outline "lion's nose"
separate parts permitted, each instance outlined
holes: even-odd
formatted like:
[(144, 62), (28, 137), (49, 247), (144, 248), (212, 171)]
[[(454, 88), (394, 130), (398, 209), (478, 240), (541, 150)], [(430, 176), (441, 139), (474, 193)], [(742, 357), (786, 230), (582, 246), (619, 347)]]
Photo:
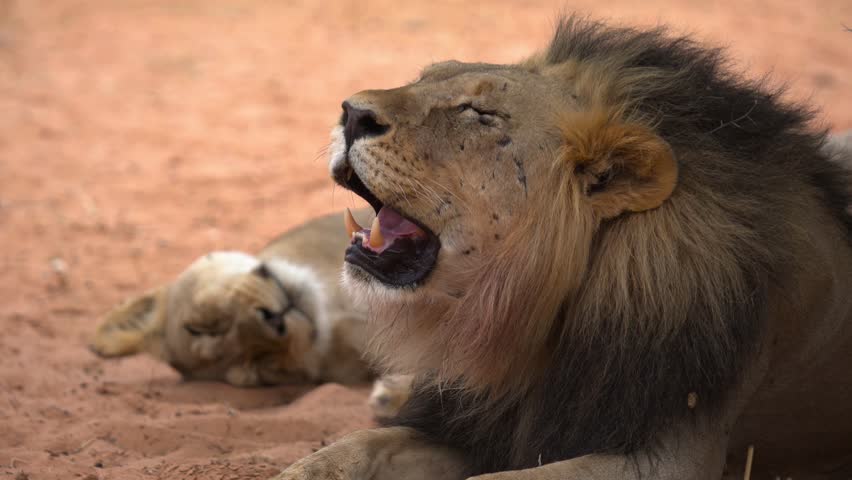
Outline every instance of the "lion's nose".
[(344, 134), (347, 151), (356, 140), (367, 137), (382, 135), (388, 131), (389, 126), (380, 123), (375, 112), (369, 109), (353, 107), (347, 100), (342, 105), (344, 111), (341, 119), (341, 123), (344, 128)]

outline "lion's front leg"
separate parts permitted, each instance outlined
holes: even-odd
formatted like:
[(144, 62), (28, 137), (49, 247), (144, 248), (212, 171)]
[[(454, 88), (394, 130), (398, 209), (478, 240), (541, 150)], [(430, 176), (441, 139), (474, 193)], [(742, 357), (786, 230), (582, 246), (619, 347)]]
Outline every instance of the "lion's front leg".
[(570, 460), (553, 463), (530, 469), (502, 472), (471, 477), (467, 480), (610, 480), (614, 479), (625, 480), (642, 480), (646, 479), (661, 480), (717, 480), (721, 478), (724, 465), (716, 462), (699, 468), (695, 465), (675, 462), (651, 466), (639, 466), (630, 457), (590, 455)]
[(727, 437), (716, 429), (700, 429), (700, 431), (689, 430), (679, 437), (672, 436), (662, 440), (653, 453), (640, 453), (632, 456), (610, 455), (588, 455), (564, 461), (552, 463), (530, 469), (502, 472), (471, 477), (467, 480), (672, 480), (719, 480), (723, 475)]
[(412, 429), (400, 427), (359, 431), (351, 434), (329, 446), (293, 464), (274, 480), (463, 480), (469, 475), (469, 470), (459, 453), (447, 447), (433, 444), (425, 441)]

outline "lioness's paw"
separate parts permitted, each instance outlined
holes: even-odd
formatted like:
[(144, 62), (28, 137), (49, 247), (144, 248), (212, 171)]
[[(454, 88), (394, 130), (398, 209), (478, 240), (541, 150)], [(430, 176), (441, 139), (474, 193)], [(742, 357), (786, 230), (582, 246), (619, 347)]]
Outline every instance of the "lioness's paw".
[(258, 386), (260, 382), (259, 376), (257, 370), (251, 366), (241, 365), (230, 366), (225, 373), (225, 381), (231, 385), (238, 387), (249, 387)]
[(141, 336), (133, 332), (128, 332), (117, 330), (104, 329), (98, 333), (88, 346), (90, 351), (101, 357), (106, 358), (120, 357), (137, 353), (140, 345), (142, 341)]

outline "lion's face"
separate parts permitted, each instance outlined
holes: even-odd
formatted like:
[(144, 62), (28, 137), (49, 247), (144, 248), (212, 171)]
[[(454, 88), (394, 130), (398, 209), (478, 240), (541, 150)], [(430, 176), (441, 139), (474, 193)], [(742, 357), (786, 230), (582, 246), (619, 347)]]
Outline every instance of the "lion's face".
[(571, 96), (559, 91), (551, 79), (519, 68), (449, 62), (428, 67), (417, 82), (397, 89), (364, 91), (345, 101), (343, 119), (333, 133), (332, 174), (337, 181), (367, 199), (379, 213), (383, 242), (372, 245), (369, 229), (355, 234), (359, 239), (347, 253), (346, 275), (350, 283), (377, 289), (436, 289), (442, 295), (459, 296), (467, 286), (459, 283), (460, 276), (506, 237), (508, 227), (519, 216), (536, 215), (530, 207), (536, 204), (534, 187), (546, 170), (541, 159), (551, 157), (560, 146), (559, 130), (555, 127), (559, 112), (571, 106)]
[[(606, 65), (585, 69), (575, 62), (550, 66), (537, 57), (522, 64), (511, 66), (446, 62), (427, 68), (416, 82), (396, 89), (363, 91), (345, 100), (340, 125), (333, 130), (330, 169), (334, 181), (369, 201), (378, 217), (368, 229), (346, 218), (352, 241), (346, 252), (345, 283), (371, 310), (380, 327), (374, 333), (373, 349), (380, 359), (401, 372), (429, 368), (488, 382), (501, 382), (539, 361), (558, 312), (585, 276), (595, 234), (603, 222), (621, 215), (657, 208), (673, 191), (678, 171), (670, 148), (648, 125), (628, 119), (622, 104), (611, 105), (618, 80), (606, 77)], [(523, 351), (525, 360), (512, 365), (512, 349)]]
[(321, 313), (318, 295), (302, 277), (302, 272), (290, 272), (288, 264), (262, 263), (252, 256), (234, 252), (215, 252), (198, 259), (172, 283), (156, 292), (131, 301), (111, 312), (100, 329), (93, 345), (96, 352), (106, 356), (124, 355), (144, 350), (154, 353), (190, 379), (224, 380), (236, 385), (254, 385), (309, 378), (316, 366), (305, 365), (306, 354), (313, 346), (316, 335), (315, 322)]

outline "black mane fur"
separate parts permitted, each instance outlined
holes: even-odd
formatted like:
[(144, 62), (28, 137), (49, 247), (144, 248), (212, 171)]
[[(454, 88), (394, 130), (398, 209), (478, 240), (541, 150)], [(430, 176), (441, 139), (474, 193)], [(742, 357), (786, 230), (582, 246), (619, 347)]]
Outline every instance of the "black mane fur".
[[(848, 175), (822, 153), (826, 133), (809, 127), (813, 111), (781, 100), (782, 90), (768, 88), (765, 81), (751, 82), (730, 73), (719, 50), (702, 48), (688, 38), (671, 38), (661, 29), (646, 31), (605, 26), (572, 18), (561, 22), (546, 55), (547, 64), (623, 57), (622, 71), (653, 69), (662, 72), (667, 81), (643, 87), (643, 97), (635, 107), (643, 115), (654, 119), (657, 133), (672, 146), (680, 164), (685, 192), (700, 186), (732, 198), (746, 199), (750, 209), (727, 212), (732, 220), (753, 229), (763, 251), (744, 244), (740, 276), (750, 297), (733, 299), (715, 310), (702, 302), (700, 294), (687, 313), (683, 328), (665, 339), (637, 331), (634, 339), (617, 341), (624, 324), (635, 320), (602, 313), (595, 332), (584, 332), (582, 338), (562, 337), (554, 331), (554, 357), (548, 372), (524, 396), (500, 401), (483, 411), (477, 398), (451, 386), (437, 387), (428, 382), (414, 394), (398, 418), (389, 423), (413, 427), (431, 438), (467, 452), (476, 473), (525, 468), (591, 453), (630, 454), (653, 451), (660, 433), (676, 422), (690, 421), (699, 411), (711, 416), (725, 405), (726, 395), (735, 386), (754, 352), (762, 327), (768, 293), (785, 267), (784, 227), (771, 213), (776, 202), (786, 202), (779, 184), (813, 189), (847, 232), (852, 232), (852, 223), (845, 210), (850, 203)], [(687, 393), (697, 392), (699, 408), (687, 409)], [(608, 229), (619, 229), (617, 218)]]

